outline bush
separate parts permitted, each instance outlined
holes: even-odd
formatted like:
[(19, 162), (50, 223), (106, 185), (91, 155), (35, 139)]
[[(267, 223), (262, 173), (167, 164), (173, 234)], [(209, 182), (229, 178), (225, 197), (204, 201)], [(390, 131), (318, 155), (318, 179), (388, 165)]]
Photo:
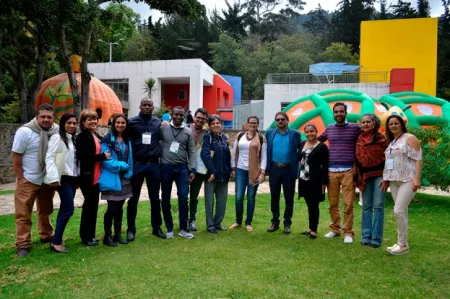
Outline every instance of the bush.
[(425, 185), (433, 184), (434, 185), (442, 190), (447, 190), (450, 185), (450, 131), (447, 125), (442, 125), (431, 128), (423, 129), (410, 129), (410, 132), (416, 136), (420, 142), (423, 150), (422, 184)]

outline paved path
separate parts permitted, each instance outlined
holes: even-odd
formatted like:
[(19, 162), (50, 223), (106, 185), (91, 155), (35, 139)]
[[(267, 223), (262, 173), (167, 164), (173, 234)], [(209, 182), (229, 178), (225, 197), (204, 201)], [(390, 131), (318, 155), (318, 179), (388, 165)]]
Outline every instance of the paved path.
[[(0, 215), (14, 214), (14, 195), (0, 195)], [(445, 191), (437, 190), (433, 187), (426, 187), (421, 189), (421, 193), (444, 196), (450, 197), (450, 193)], [(81, 207), (83, 202), (83, 197), (80, 190), (78, 189), (75, 196), (75, 207)], [(269, 185), (267, 181), (259, 186), (258, 191), (259, 194), (270, 193)], [(148, 194), (145, 183), (144, 184), (141, 192), (140, 201), (148, 201), (149, 199)], [(15, 184), (13, 183), (11, 184), (6, 184), (0, 185), (0, 190), (15, 190)], [(229, 194), (234, 195), (235, 193), (235, 183), (230, 181), (229, 186)], [(56, 193), (54, 199), (54, 205), (55, 209), (59, 208), (60, 202), (58, 193)], [(172, 198), (176, 198), (177, 191), (174, 183), (172, 193)], [(199, 196), (202, 197), (204, 196), (203, 187), (202, 188)], [(100, 204), (106, 204), (106, 200), (100, 200)], [(33, 209), (36, 210), (36, 204)]]

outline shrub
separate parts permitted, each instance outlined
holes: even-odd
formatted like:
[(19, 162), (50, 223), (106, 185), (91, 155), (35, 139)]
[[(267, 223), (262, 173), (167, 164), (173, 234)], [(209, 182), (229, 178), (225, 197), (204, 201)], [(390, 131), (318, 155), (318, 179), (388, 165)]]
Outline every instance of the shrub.
[(410, 129), (409, 131), (417, 137), (421, 144), (423, 151), (422, 183), (424, 185), (428, 185), (432, 184), (441, 189), (442, 190), (447, 190), (450, 185), (450, 131), (447, 125), (443, 125), (425, 129)]

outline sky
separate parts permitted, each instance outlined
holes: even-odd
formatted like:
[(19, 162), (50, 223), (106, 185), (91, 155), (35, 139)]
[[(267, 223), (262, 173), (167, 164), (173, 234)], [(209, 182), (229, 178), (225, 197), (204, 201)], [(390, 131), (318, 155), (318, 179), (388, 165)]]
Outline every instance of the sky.
[[(147, 20), (150, 15), (154, 16), (153, 17), (153, 21), (157, 21), (162, 15), (158, 11), (150, 10), (148, 5), (142, 2), (136, 3), (134, 1), (126, 2), (126, 4), (130, 7), (136, 12), (140, 14), (142, 20)], [(330, 11), (336, 10), (337, 4), (342, 0), (304, 0), (307, 4), (304, 8), (304, 12), (308, 12), (317, 8), (318, 4), (320, 3), (323, 9)], [(205, 6), (208, 11), (216, 8), (220, 11), (227, 8), (225, 0), (198, 0)], [(431, 12), (431, 16), (437, 17), (443, 14), (443, 9), (441, 0), (430, 0)], [(415, 8), (417, 0), (412, 0), (408, 2), (412, 2)], [(393, 3), (397, 3), (397, 0), (387, 1)], [(236, 0), (229, 0), (230, 5)], [(378, 10), (379, 6), (376, 4)], [(241, 0), (242, 3), (245, 0)]]

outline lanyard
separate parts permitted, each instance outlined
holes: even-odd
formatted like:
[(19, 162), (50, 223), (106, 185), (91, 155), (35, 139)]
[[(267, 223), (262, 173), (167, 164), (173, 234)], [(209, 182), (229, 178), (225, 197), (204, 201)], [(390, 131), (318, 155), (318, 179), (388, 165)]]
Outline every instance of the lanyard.
[(395, 143), (403, 136), (403, 132), (401, 135), (391, 142), (390, 147), (390, 155), (392, 158), (392, 146), (396, 144)]
[(178, 142), (177, 138), (179, 135), (183, 130), (183, 128), (180, 128), (179, 132), (175, 135), (172, 125), (170, 125), (173, 136), (175, 140), (176, 141)]

